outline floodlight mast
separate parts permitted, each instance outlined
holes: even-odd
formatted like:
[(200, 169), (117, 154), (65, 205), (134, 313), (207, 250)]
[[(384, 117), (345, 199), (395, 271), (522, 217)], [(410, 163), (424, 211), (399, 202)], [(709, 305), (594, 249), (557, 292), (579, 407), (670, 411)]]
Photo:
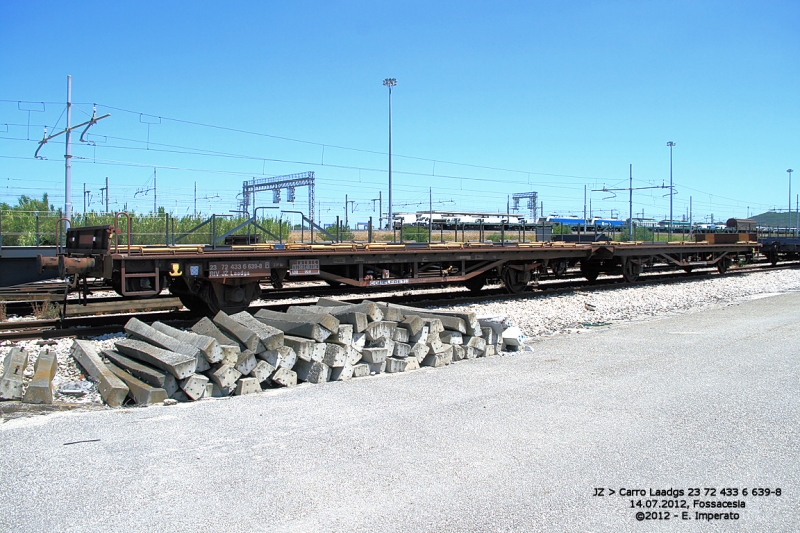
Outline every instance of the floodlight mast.
[(388, 164), (388, 208), (387, 221), (389, 225), (393, 225), (392, 196), (392, 88), (397, 85), (397, 80), (394, 78), (387, 78), (383, 80), (383, 85), (389, 88), (389, 141)]

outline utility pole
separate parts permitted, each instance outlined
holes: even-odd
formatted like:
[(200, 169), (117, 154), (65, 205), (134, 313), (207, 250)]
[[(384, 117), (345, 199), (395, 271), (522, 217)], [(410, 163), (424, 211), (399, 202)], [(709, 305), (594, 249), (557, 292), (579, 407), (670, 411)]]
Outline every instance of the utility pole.
[(674, 141), (670, 141), (666, 144), (670, 149), (670, 207), (669, 234), (668, 241), (671, 241), (673, 230), (673, 190), (672, 167), (672, 150), (675, 145)]
[(102, 196), (100, 201), (104, 201), (105, 205), (105, 213), (108, 214), (109, 210), (108, 186), (108, 177), (106, 177), (105, 180), (105, 187), (104, 187), (100, 189)]
[(71, 104), (71, 94), (72, 90), (71, 83), (71, 75), (68, 75), (67, 86), (66, 134), (65, 165), (65, 218), (71, 221), (72, 213), (71, 184)]
[(388, 177), (388, 223), (393, 225), (392, 196), (392, 88), (397, 85), (397, 80), (394, 78), (387, 78), (383, 80), (383, 85), (389, 88), (389, 144)]
[(154, 193), (154, 202), (153, 213), (155, 214), (157, 211), (157, 170), (158, 169), (154, 168), (154, 183), (153, 187)]
[(428, 243), (432, 242), (432, 188), (429, 188), (429, 228)]
[(87, 201), (87, 194), (90, 194), (91, 191), (87, 191), (86, 188), (86, 184), (84, 181), (83, 188), (83, 213), (84, 217), (86, 215)]
[(587, 206), (587, 187), (585, 184), (584, 189), (584, 199), (583, 220), (583, 233), (585, 236), (586, 232), (586, 228), (587, 220), (586, 222)]
[(630, 239), (632, 243), (634, 240), (633, 219), (632, 196), (633, 191), (632, 182), (632, 163), (629, 166), (629, 198), (630, 228)]
[(196, 205), (197, 199), (197, 184), (195, 180), (194, 185), (194, 216), (196, 219), (197, 215), (197, 209)]
[(66, 133), (65, 150), (65, 206), (63, 216), (69, 220), (72, 214), (71, 183), (71, 131), (75, 129), (86, 126), (81, 135), (81, 140), (90, 127), (111, 114), (107, 114), (100, 117), (96, 117), (96, 107), (91, 119), (83, 123), (72, 127), (71, 122), (71, 76), (68, 75), (67, 86), (67, 124), (66, 129), (52, 135), (48, 136), (45, 128), (43, 139), (39, 143), (38, 147), (34, 155), (35, 159), (45, 159), (38, 155), (43, 146), (51, 139)]

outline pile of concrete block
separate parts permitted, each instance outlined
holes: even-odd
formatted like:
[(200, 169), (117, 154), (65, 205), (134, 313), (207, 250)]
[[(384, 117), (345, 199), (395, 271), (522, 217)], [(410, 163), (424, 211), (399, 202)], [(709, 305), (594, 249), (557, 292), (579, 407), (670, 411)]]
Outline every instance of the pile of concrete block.
[(150, 404), (166, 400), (193, 401), (205, 398), (247, 394), (273, 387), (293, 386), (299, 382), (316, 383), (345, 380), (382, 373), (394, 373), (415, 370), (422, 366), (441, 367), (461, 360), (494, 355), (503, 347), (505, 323), (479, 319), (471, 312), (434, 312), (410, 307), (366, 301), (356, 304), (321, 298), (315, 306), (292, 306), (285, 312), (260, 310), (254, 315), (244, 312), (228, 315), (220, 311), (213, 319), (203, 318), (187, 332), (158, 322), (148, 325), (133, 317), (125, 327), (128, 337), (117, 341), (114, 349), (97, 353), (86, 341), (75, 341), (71, 354), (98, 383), (101, 395), (109, 405), (118, 406), (128, 397), (138, 404)]

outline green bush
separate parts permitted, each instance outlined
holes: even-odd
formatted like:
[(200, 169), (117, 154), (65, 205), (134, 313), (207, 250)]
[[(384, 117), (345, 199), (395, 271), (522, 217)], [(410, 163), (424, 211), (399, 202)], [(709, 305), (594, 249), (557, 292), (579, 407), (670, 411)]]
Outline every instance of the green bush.
[(569, 226), (556, 223), (552, 225), (552, 235), (565, 235), (572, 234), (572, 230)]
[[(647, 228), (639, 227), (634, 227), (634, 233), (635, 241), (653, 241), (653, 231)], [(619, 240), (623, 242), (627, 242), (631, 240), (629, 231), (628, 230), (622, 232)]]
[(403, 241), (413, 241), (421, 243), (427, 243), (429, 238), (429, 233), (427, 227), (419, 226), (404, 226), (401, 233)]

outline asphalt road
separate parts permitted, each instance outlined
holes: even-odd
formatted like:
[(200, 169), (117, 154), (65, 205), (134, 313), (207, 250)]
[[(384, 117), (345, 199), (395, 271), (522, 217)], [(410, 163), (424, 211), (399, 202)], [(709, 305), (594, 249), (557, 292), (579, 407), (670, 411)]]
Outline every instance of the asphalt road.
[[(62, 413), (10, 421), (0, 425), (0, 531), (246, 532), (361, 531), (365, 532), (592, 531), (793, 531), (800, 529), (800, 430), (800, 293), (789, 293), (719, 309), (534, 341), (534, 352), (460, 362), (444, 368), (272, 391), (258, 395), (167, 407)], [(738, 520), (698, 521), (696, 512), (737, 512)], [(695, 502), (744, 501), (744, 509), (700, 508)], [(650, 497), (650, 490), (683, 489), (684, 496)], [(661, 513), (661, 520), (636, 521), (636, 513)], [(781, 489), (781, 495), (753, 495), (753, 489)], [(620, 496), (620, 489), (645, 490), (646, 496)], [(721, 489), (738, 489), (738, 497), (723, 496)]]

